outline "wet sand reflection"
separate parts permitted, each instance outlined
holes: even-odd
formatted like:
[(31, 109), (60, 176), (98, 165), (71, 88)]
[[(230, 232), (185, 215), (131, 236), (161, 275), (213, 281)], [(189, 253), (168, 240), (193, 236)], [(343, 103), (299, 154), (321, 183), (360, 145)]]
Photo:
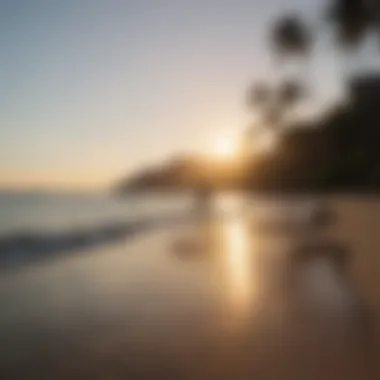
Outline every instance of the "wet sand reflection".
[[(327, 233), (333, 219), (329, 211), (329, 219), (318, 213), (316, 224), (313, 219), (299, 222), (295, 226), (290, 223), (277, 226), (273, 223), (264, 235), (261, 230), (254, 230), (239, 208), (233, 213), (234, 206), (240, 206), (228, 199), (227, 209), (215, 218), (202, 223), (203, 257), (209, 261), (213, 269), (217, 268), (217, 278), (224, 311), (218, 338), (218, 348), (214, 351), (223, 363), (218, 368), (217, 373), (221, 374), (227, 367), (238, 376), (256, 375), (261, 371), (275, 378), (332, 378), (365, 378), (370, 375), (368, 357), (362, 352), (370, 352), (372, 343), (368, 337), (372, 336), (368, 315), (365, 305), (348, 274), (350, 251), (343, 243), (336, 241)], [(315, 368), (314, 374), (309, 373), (309, 368)], [(328, 219), (327, 225), (322, 219)]]
[(223, 255), (225, 261), (226, 291), (231, 301), (231, 307), (238, 313), (243, 313), (247, 309), (251, 302), (254, 289), (252, 268), (247, 233), (245, 226), (242, 220), (235, 218), (223, 225), (225, 242)]

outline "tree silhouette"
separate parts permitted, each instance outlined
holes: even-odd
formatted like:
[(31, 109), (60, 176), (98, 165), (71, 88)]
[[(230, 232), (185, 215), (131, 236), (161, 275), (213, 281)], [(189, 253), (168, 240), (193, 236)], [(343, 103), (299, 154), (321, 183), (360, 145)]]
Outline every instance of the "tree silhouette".
[(272, 92), (272, 91), (268, 85), (264, 83), (256, 83), (250, 90), (248, 96), (248, 102), (249, 106), (254, 107), (265, 107), (271, 102)]
[[(278, 169), (276, 176), (282, 179), (282, 184), (286, 183), (303, 187), (302, 181), (292, 183), (291, 176), (295, 178), (315, 177), (309, 184), (321, 188), (328, 186), (343, 188), (348, 187), (374, 189), (380, 185), (380, 162), (376, 143), (380, 136), (379, 126), (380, 86), (380, 76), (366, 74), (358, 77), (355, 85), (354, 77), (345, 75), (344, 79), (349, 83), (351, 103), (341, 108), (333, 109), (330, 115), (322, 116), (318, 123), (309, 122), (304, 125), (308, 128), (291, 130), (282, 127), (296, 125), (298, 129), (301, 123), (294, 123), (287, 117), (292, 114), (292, 110), (312, 92), (306, 77), (299, 71), (295, 78), (283, 78), (281, 83), (271, 87), (263, 83), (252, 87), (250, 106), (261, 115), (265, 128), (270, 128), (282, 135), (280, 152), (273, 152), (272, 159), (263, 160), (259, 168), (262, 184), (276, 183), (276, 179), (268, 177), (271, 166)], [(312, 31), (303, 19), (294, 14), (283, 16), (274, 23), (270, 35), (270, 47), (278, 64), (275, 69), (281, 71), (285, 65), (297, 63), (307, 65), (314, 47), (314, 42), (320, 30), (329, 25), (333, 27), (336, 51), (341, 55), (343, 68), (348, 56), (342, 53), (346, 50), (353, 50), (359, 48), (369, 34), (380, 37), (380, 0), (330, 0), (327, 9), (322, 10), (321, 15), (327, 15), (327, 21), (323, 16), (316, 25), (320, 27)]]
[(291, 16), (286, 16), (278, 20), (275, 24), (272, 31), (271, 38), (274, 51), (280, 56), (300, 56), (302, 57), (308, 54), (312, 45), (312, 36), (306, 25), (301, 18), (295, 15), (289, 15)]
[[(255, 113), (260, 115), (262, 126), (279, 131), (282, 129), (286, 120), (294, 108), (305, 96), (307, 92), (305, 82), (301, 80), (301, 75), (296, 79), (286, 79), (272, 87), (264, 83), (258, 83), (252, 86), (249, 95), (249, 106), (255, 110)], [(303, 62), (308, 56), (313, 46), (313, 35), (301, 18), (294, 14), (292, 14), (281, 18), (275, 22), (270, 34), (270, 42), (271, 50), (282, 66), (295, 57), (301, 58)], [(279, 65), (276, 70), (280, 70)]]
[[(380, 36), (380, 0), (330, 0), (328, 8), (321, 14), (327, 14), (328, 23), (335, 27), (336, 38), (339, 48), (358, 47), (368, 33), (376, 33)], [(297, 78), (290, 80), (285, 78), (282, 83), (271, 89), (264, 82), (254, 86), (251, 92), (250, 104), (262, 117), (266, 126), (280, 130), (286, 118), (297, 104), (303, 100), (310, 91), (307, 85), (307, 79), (300, 71)], [(301, 64), (306, 65), (314, 46), (315, 35), (300, 16), (293, 13), (280, 17), (272, 26), (270, 36), (270, 45), (275, 57), (279, 58), (280, 65), (276, 70), (281, 70), (281, 65), (285, 65), (297, 58), (301, 59)]]
[(290, 109), (303, 99), (306, 97), (307, 92), (305, 87), (303, 83), (299, 81), (291, 80), (283, 82), (280, 86), (278, 90), (278, 103), (283, 113), (284, 112)]
[(337, 27), (337, 35), (339, 44), (344, 47), (357, 47), (363, 40), (366, 35), (371, 31), (378, 32), (380, 9), (380, 3), (376, 0), (334, 0), (327, 12), (327, 20)]

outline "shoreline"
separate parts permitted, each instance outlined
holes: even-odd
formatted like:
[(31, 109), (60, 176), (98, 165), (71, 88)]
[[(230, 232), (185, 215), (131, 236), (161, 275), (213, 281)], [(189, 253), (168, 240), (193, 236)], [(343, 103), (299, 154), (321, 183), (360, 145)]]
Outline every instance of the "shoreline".
[(25, 265), (52, 259), (68, 253), (84, 251), (95, 247), (112, 243), (120, 240), (133, 238), (140, 234), (148, 232), (155, 229), (167, 227), (175, 223), (182, 223), (191, 220), (191, 214), (184, 212), (159, 215), (158, 216), (142, 218), (134, 221), (110, 223), (92, 228), (74, 231), (66, 231), (58, 233), (42, 233), (26, 232), (14, 233), (10, 235), (0, 236), (0, 272), (6, 270), (20, 267)]

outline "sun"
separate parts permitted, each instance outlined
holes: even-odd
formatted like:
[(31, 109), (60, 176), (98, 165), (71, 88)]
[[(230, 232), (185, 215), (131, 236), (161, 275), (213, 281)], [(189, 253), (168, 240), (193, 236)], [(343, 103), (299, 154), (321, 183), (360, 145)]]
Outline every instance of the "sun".
[(212, 154), (215, 156), (221, 157), (228, 158), (235, 156), (237, 152), (237, 148), (236, 141), (235, 139), (228, 136), (219, 136), (215, 141), (212, 147)]

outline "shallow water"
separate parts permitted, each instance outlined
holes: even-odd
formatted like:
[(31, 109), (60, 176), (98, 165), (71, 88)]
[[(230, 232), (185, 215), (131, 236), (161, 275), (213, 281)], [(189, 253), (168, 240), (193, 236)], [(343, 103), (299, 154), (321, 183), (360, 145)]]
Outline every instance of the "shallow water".
[[(370, 270), (362, 262), (364, 255), (371, 256), (359, 235), (358, 225), (365, 225), (365, 218), (380, 219), (380, 207), (350, 200), (333, 200), (329, 202), (339, 215), (338, 225), (324, 229), (309, 227), (306, 219), (299, 221), (299, 214), (284, 230), (282, 220), (278, 228), (262, 226), (251, 205), (243, 207), (241, 203), (229, 200), (220, 202), (227, 212), (214, 214), (184, 226), (173, 226), (141, 236), (137, 239), (109, 245), (1, 275), (0, 280), (0, 372), (1, 378), (18, 379), (309, 379), (357, 379), (376, 378), (376, 367), (372, 360), (377, 353), (375, 329), (368, 316), (376, 317), (376, 297), (368, 291), (375, 280), (364, 281)], [(320, 241), (347, 244), (353, 257), (353, 267), (340, 272), (329, 255), (319, 255), (309, 260), (296, 260), (294, 253), (299, 244), (313, 244)], [(282, 206), (277, 213), (281, 221), (285, 212)], [(372, 235), (372, 248), (376, 246), (376, 235)], [(270, 213), (277, 215), (273, 206)], [(345, 220), (351, 215), (355, 220)]]
[(50, 232), (73, 231), (80, 228), (88, 228), (109, 222), (130, 221), (139, 218), (158, 215), (163, 212), (182, 210), (188, 205), (188, 196), (142, 196), (116, 197), (109, 193), (95, 193), (23, 192), (0, 192), (0, 237), (10, 234), (27, 233), (45, 233)]

